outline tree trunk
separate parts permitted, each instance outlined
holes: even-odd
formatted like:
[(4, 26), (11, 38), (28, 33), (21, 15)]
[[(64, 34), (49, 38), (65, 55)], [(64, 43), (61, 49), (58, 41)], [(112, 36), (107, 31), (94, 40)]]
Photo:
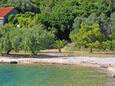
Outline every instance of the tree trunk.
[(11, 50), (12, 49), (8, 50), (6, 54), (9, 55), (10, 52)]
[(33, 51), (32, 50), (32, 55), (37, 55), (37, 53)]
[(59, 53), (61, 53), (61, 48), (59, 48)]
[(113, 49), (113, 47), (112, 44), (113, 46), (112, 41), (111, 39), (111, 44), (110, 48), (111, 52)]
[(91, 47), (90, 49), (90, 53), (92, 53), (93, 52), (93, 48)]

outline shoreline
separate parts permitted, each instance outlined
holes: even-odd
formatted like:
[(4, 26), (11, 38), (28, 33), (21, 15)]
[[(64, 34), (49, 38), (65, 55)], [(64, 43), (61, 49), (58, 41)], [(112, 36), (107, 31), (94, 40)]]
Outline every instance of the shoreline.
[(46, 57), (42, 58), (37, 57), (39, 58), (26, 58), (22, 57), (18, 58), (12, 57), (6, 57), (0, 56), (0, 64), (37, 64), (41, 63), (50, 64), (55, 64), (70, 65), (79, 65), (83, 66), (92, 67), (102, 68), (106, 70), (113, 75), (111, 76), (115, 78), (115, 58), (104, 58), (88, 57), (63, 57), (65, 56), (55, 57), (55, 56), (52, 58), (44, 58)]

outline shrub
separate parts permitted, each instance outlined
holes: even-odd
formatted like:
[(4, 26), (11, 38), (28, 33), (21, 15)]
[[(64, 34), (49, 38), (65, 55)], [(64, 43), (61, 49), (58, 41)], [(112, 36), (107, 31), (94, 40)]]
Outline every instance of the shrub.
[(95, 24), (90, 25), (86, 23), (82, 23), (81, 26), (80, 30), (79, 31), (79, 32), (74, 33), (76, 34), (71, 34), (70, 37), (73, 42), (77, 44), (76, 45), (82, 46), (90, 48), (90, 52), (92, 52), (92, 48), (96, 48), (99, 47), (101, 41), (102, 43), (104, 36), (104, 35), (105, 34), (101, 33), (100, 28), (98, 23), (93, 23)]
[(107, 40), (108, 41), (105, 41), (102, 43), (103, 47), (104, 50), (109, 49), (110, 51), (111, 45), (111, 41)]
[(61, 53), (61, 47), (62, 49), (67, 42), (64, 40), (57, 40), (56, 42), (56, 46), (59, 50), (59, 53)]

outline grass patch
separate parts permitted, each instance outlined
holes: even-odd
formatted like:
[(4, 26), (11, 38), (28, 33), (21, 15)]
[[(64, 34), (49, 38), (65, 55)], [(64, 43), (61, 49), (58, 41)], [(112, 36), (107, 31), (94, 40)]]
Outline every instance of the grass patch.
[(73, 44), (74, 45), (68, 45), (63, 48), (63, 52), (66, 53), (66, 54), (71, 56), (71, 55), (75, 56), (79, 56), (92, 57), (115, 57), (115, 51), (105, 50), (97, 49), (93, 49), (93, 53), (90, 53), (90, 50), (86, 48), (80, 48), (80, 49)]
[[(110, 57), (114, 58), (115, 56), (115, 50), (114, 52), (110, 51), (95, 50), (94, 48), (93, 53), (91, 53), (90, 54), (89, 49), (83, 48), (79, 49), (75, 46), (74, 45), (72, 46), (67, 46), (62, 49), (62, 53), (59, 53), (59, 50), (57, 49), (52, 49), (42, 50), (38, 53), (38, 57), (41, 55), (43, 55), (42, 57), (46, 58), (44, 56), (50, 54), (54, 54), (55, 57), (55, 54), (59, 54), (66, 56), (77, 56), (92, 57), (104, 57), (105, 58)], [(14, 51), (10, 52), (10, 55), (2, 55), (4, 56), (8, 56), (13, 57), (11, 56), (16, 57), (23, 57), (21, 56), (26, 57), (32, 57), (34, 56), (30, 53), (32, 52), (26, 52), (22, 51), (18, 52), (12, 52)], [(50, 56), (51, 55), (47, 56), (50, 57)]]

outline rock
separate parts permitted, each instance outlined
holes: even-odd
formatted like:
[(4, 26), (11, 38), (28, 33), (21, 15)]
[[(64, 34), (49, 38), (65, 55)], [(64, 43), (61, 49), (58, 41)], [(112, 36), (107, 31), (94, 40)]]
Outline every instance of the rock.
[(107, 69), (108, 67), (108, 65), (100, 65), (101, 68), (103, 68)]
[(115, 78), (115, 76), (112, 77)]
[(17, 64), (19, 62), (15, 61), (11, 61), (10, 64)]

